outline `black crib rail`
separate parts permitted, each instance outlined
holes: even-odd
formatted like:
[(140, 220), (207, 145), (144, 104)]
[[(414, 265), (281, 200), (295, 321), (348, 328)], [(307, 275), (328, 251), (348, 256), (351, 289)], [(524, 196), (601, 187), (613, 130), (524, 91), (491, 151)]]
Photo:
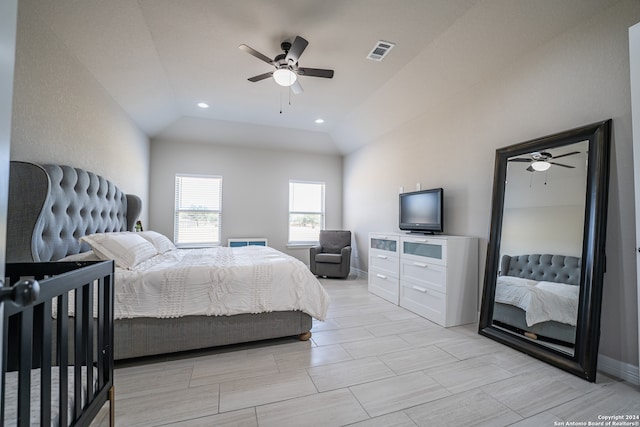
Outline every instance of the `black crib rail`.
[[(13, 284), (24, 279), (34, 279), (40, 282), (40, 294), (32, 306), (20, 307), (6, 302), (4, 312), (5, 318), (3, 335), (5, 356), (2, 368), (2, 390), (7, 391), (5, 387), (5, 372), (18, 371), (18, 426), (28, 426), (30, 422), (31, 388), (31, 369), (40, 367), (40, 426), (51, 426), (52, 366), (58, 366), (60, 382), (58, 401), (59, 426), (88, 426), (107, 400), (111, 400), (111, 422), (113, 422), (113, 304), (114, 265), (113, 261), (95, 262), (63, 262), (6, 264), (7, 283)], [(72, 417), (68, 420), (68, 375), (70, 368), (74, 374), (74, 405)], [(73, 315), (61, 308), (69, 306), (69, 298), (72, 293), (74, 298)], [(85, 373), (86, 389), (82, 400), (82, 366), (86, 367)], [(0, 404), (0, 424), (5, 418), (5, 399)], [(57, 315), (53, 316), (53, 300), (57, 304)], [(93, 366), (98, 373), (95, 379)]]

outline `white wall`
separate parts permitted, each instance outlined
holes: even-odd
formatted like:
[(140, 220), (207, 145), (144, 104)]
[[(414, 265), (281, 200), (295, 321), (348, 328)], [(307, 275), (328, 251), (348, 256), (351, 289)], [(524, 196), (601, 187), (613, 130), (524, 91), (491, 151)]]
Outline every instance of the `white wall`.
[(288, 187), (289, 179), (326, 182), (326, 229), (340, 228), (342, 224), (342, 160), (340, 156), (234, 147), (223, 145), (170, 140), (152, 140), (151, 147), (150, 203), (149, 228), (160, 232), (172, 238), (174, 234), (174, 206), (175, 174), (180, 173), (218, 175), (223, 177), (222, 226), (222, 243), (226, 245), (227, 238), (244, 237), (265, 237), (269, 239), (269, 245), (308, 263), (308, 248), (287, 248), (288, 226)]
[(32, 0), (20, 0), (18, 10), (18, 20), (12, 130), (11, 159), (41, 163), (58, 163), (86, 169), (103, 176), (112, 181), (124, 192), (139, 195), (143, 201), (143, 221), (147, 214), (149, 163), (149, 141), (86, 69), (53, 34), (39, 16)]
[(480, 237), (481, 265), (485, 258), (489, 231), (495, 149), (606, 119), (613, 118), (613, 135), (607, 235), (607, 269), (604, 286), (600, 353), (619, 361), (636, 365), (638, 361), (638, 329), (635, 277), (633, 187), (629, 73), (628, 28), (640, 20), (640, 2), (621, 1), (530, 53), (523, 53), (523, 57), (491, 78), (452, 98), (378, 139), (373, 144), (347, 156), (344, 162), (344, 227), (355, 231), (360, 254), (356, 262), (361, 268), (367, 269), (367, 233), (371, 231), (397, 230), (397, 194), (400, 185), (412, 189), (417, 181), (425, 188), (442, 186), (445, 190), (445, 230), (448, 234), (471, 235)]

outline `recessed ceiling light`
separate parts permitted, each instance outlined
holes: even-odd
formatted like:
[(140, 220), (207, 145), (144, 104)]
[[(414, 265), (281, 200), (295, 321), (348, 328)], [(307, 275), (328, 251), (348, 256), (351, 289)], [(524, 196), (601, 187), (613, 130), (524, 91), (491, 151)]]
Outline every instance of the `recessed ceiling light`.
[(320, 118), (316, 119), (315, 122), (316, 124), (320, 124), (324, 123), (324, 119)]
[(206, 103), (204, 102), (200, 102), (196, 105), (199, 107), (203, 109), (209, 108), (209, 105)]

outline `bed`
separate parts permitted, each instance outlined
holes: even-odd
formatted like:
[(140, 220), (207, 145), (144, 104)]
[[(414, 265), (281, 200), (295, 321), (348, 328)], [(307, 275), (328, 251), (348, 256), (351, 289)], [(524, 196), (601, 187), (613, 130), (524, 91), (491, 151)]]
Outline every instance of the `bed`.
[(581, 262), (580, 258), (570, 256), (546, 254), (528, 254), (516, 256), (503, 255), (501, 259), (500, 275), (497, 280), (493, 321), (498, 325), (514, 332), (522, 334), (532, 339), (545, 341), (573, 348), (575, 343), (575, 331), (578, 309)]
[[(126, 253), (124, 257), (113, 256), (116, 262), (115, 284), (114, 356), (115, 360), (170, 353), (259, 340), (292, 336), (309, 340), (313, 316), (323, 321), (328, 305), (328, 296), (318, 281), (299, 260), (270, 248), (263, 248), (267, 253), (249, 255), (261, 260), (261, 264), (245, 265), (259, 289), (253, 291), (253, 307), (265, 306), (260, 310), (252, 309), (245, 313), (233, 314), (211, 308), (202, 308), (186, 314), (173, 311), (172, 302), (189, 296), (191, 283), (182, 276), (185, 270), (169, 273), (151, 269), (151, 278), (142, 279), (143, 268), (155, 263), (155, 256)], [(83, 262), (96, 255), (95, 240), (107, 236), (124, 235), (123, 239), (135, 240), (143, 253), (150, 250), (139, 242), (138, 233), (131, 233), (141, 208), (141, 201), (137, 196), (125, 194), (109, 181), (89, 171), (60, 165), (41, 165), (25, 162), (11, 162), (8, 221), (7, 256), (12, 262), (74, 261)], [(196, 258), (200, 264), (208, 257), (228, 259), (223, 272), (214, 273), (207, 279), (220, 281), (214, 274), (227, 274), (236, 277), (242, 265), (232, 265), (233, 260), (247, 259), (240, 251), (260, 248), (214, 248), (206, 250), (172, 249), (167, 254), (150, 239), (148, 243), (154, 247), (160, 258)], [(148, 291), (154, 283), (153, 274), (157, 277), (170, 275), (181, 283), (179, 289), (171, 288), (166, 280), (161, 285), (169, 291), (155, 295), (157, 302), (164, 298), (168, 305), (158, 312), (145, 314), (131, 305), (132, 301)], [(284, 292), (272, 292), (285, 273), (271, 274), (286, 263), (293, 266), (288, 274), (300, 287)], [(290, 293), (297, 302), (305, 296), (315, 294), (317, 307), (310, 311), (296, 303), (281, 306), (280, 297)], [(225, 282), (223, 288), (241, 284), (240, 279)], [(136, 277), (144, 282), (137, 289), (133, 284)], [(192, 268), (198, 270), (204, 267), (198, 265)], [(166, 245), (166, 238), (161, 243)], [(124, 288), (125, 294), (119, 293)]]
[[(0, 405), (0, 424), (7, 426), (28, 426), (33, 425), (50, 426), (88, 426), (105, 403), (110, 400), (109, 424), (114, 427), (113, 348), (113, 281), (114, 265), (112, 261), (82, 263), (29, 263), (7, 264), (5, 272), (8, 283), (14, 284), (26, 280), (38, 279), (40, 291), (32, 305), (20, 306), (9, 302), (5, 303), (3, 340), (5, 352), (3, 359), (1, 381), (3, 393)], [(56, 307), (68, 305), (72, 299), (75, 316), (56, 311)], [(30, 284), (22, 282), (21, 286), (34, 286)]]

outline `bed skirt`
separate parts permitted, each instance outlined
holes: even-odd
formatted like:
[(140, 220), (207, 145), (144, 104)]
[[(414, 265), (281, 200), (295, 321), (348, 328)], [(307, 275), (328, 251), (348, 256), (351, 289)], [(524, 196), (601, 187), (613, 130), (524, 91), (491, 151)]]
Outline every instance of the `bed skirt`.
[(253, 314), (242, 314), (230, 316), (190, 316), (178, 318), (145, 318), (119, 319), (114, 322), (114, 358), (118, 360), (220, 346), (297, 335), (310, 331), (312, 326), (312, 317), (300, 311), (290, 311)]
[(496, 302), (494, 306), (494, 313), (493, 320), (522, 330), (536, 334), (540, 339), (549, 338), (573, 346), (575, 342), (575, 327), (570, 325), (553, 321), (541, 322), (528, 327), (525, 318), (525, 312), (519, 308), (511, 305), (499, 303)]

